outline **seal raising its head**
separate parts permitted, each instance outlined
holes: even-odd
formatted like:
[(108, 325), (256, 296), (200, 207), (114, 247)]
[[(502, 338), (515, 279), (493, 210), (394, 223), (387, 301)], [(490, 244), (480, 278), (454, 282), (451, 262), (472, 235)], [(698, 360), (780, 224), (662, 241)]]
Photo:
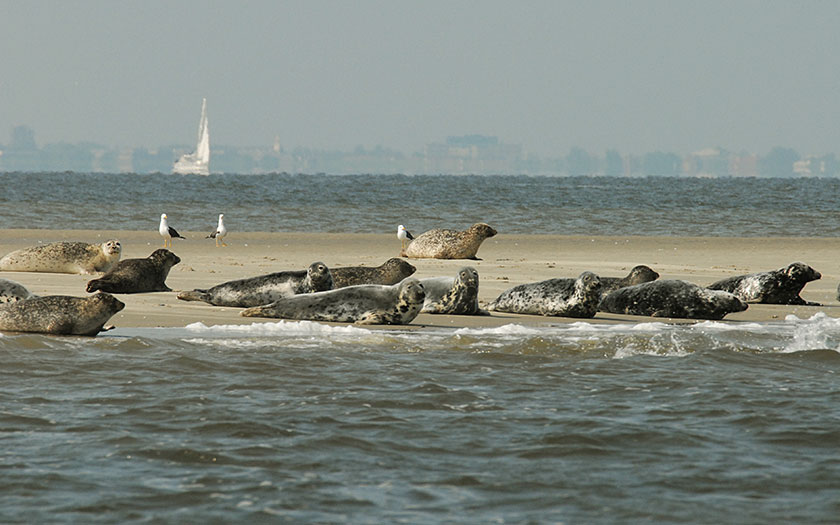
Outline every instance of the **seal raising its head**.
[(422, 233), (413, 240), (403, 252), (403, 256), (415, 258), (462, 259), (476, 259), (476, 254), (481, 244), (484, 240), (497, 234), (496, 230), (484, 223), (477, 223), (466, 230), (462, 231), (447, 229), (435, 229)]
[(180, 258), (167, 249), (157, 249), (147, 258), (126, 259), (119, 262), (107, 273), (103, 277), (89, 281), (86, 288), (88, 292), (102, 291), (112, 293), (133, 293), (171, 291), (166, 285), (165, 281), (171, 268), (180, 262)]
[(8, 254), (0, 260), (0, 270), (5, 271), (65, 273), (78, 274), (93, 274), (110, 270), (119, 260), (121, 253), (121, 246), (119, 241), (111, 239), (101, 244), (90, 244), (82, 242), (57, 242), (21, 249)]
[(726, 291), (732, 293), (744, 301), (755, 303), (801, 305), (811, 305), (818, 306), (818, 303), (808, 303), (798, 295), (807, 283), (821, 278), (821, 274), (806, 264), (800, 262), (796, 262), (777, 270), (732, 277), (718, 281), (708, 286), (709, 289)]
[(14, 281), (6, 279), (0, 279), (0, 304), (14, 302), (32, 297), (36, 296), (30, 292), (22, 285)]
[(398, 283), (415, 272), (416, 268), (408, 262), (398, 258), (391, 258), (381, 265), (377, 267), (354, 266), (350, 267), (340, 267), (331, 269), (334, 286), (334, 288), (339, 288), (362, 284), (376, 284), (389, 285)]
[(316, 262), (311, 264), (307, 270), (278, 272), (261, 276), (231, 281), (217, 285), (209, 289), (199, 289), (179, 293), (177, 298), (187, 301), (203, 301), (216, 306), (249, 307), (265, 305), (289, 296), (333, 289), (333, 281), (330, 271), (324, 263)]
[(397, 284), (389, 286), (381, 285), (357, 285), (334, 290), (285, 298), (271, 304), (243, 310), (241, 316), (337, 322), (345, 322), (361, 324), (387, 324), (398, 325), (410, 323), (419, 313), (422, 307), (425, 295), (422, 284), (416, 279), (410, 277)]
[(653, 281), (659, 278), (659, 274), (646, 265), (638, 265), (631, 269), (630, 273), (626, 276), (622, 278), (612, 277), (600, 277), (602, 286), (601, 291), (602, 298), (607, 294), (620, 288)]
[(488, 306), (488, 310), (493, 311), (550, 316), (560, 316), (578, 318), (591, 318), (596, 314), (601, 295), (601, 282), (599, 277), (591, 272), (584, 272), (576, 279), (551, 279), (544, 281), (519, 285), (505, 291)]
[(49, 296), (35, 297), (4, 305), (0, 309), (0, 331), (32, 332), (62, 335), (79, 335), (94, 336), (101, 331), (109, 329), (103, 326), (112, 316), (124, 308), (125, 304), (108, 293), (98, 293), (89, 297)]
[(443, 314), (481, 315), (488, 314), (479, 308), (478, 299), (479, 276), (477, 271), (471, 267), (465, 267), (460, 269), (456, 277), (442, 277), (422, 279), (421, 282), (424, 288), (426, 296), (422, 310), (423, 313)]
[(661, 317), (719, 320), (729, 313), (745, 311), (748, 305), (733, 294), (723, 291), (706, 289), (689, 282), (678, 280), (660, 280), (618, 289), (605, 296), (599, 306), (601, 311), (610, 313)]

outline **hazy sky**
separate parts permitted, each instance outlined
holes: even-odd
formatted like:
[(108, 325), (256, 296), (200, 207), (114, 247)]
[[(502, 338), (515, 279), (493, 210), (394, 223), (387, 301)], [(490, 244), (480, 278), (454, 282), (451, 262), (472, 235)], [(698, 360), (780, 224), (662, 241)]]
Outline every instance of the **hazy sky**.
[(56, 1), (0, 0), (0, 144), (8, 144), (11, 127), (24, 123), (34, 129), (37, 143), (92, 141), (111, 146), (152, 146), (194, 143), (202, 96), (207, 96), (212, 145), (271, 146), (276, 135), (285, 149), (301, 146), (344, 150), (381, 145), (409, 153), (451, 135), (486, 134), (544, 156), (563, 156), (575, 145), (599, 154), (610, 147), (629, 154), (660, 150), (683, 153), (716, 146), (762, 154), (781, 144), (805, 154), (840, 153), (840, 1), (563, 1), (463, 1), (459, 0), (387, 1)]

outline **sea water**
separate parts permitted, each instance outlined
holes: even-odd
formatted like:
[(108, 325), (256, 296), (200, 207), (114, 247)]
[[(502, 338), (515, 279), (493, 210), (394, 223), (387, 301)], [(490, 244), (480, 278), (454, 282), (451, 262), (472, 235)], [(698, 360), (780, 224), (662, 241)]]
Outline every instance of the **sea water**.
[[(595, 325), (583, 322), (536, 328), (512, 324), (493, 329), (387, 330), (286, 321), (240, 326), (207, 326), (197, 323), (177, 328), (119, 328), (94, 338), (0, 335), (0, 523), (223, 523), (247, 521), (281, 523), (837, 523), (840, 510), (840, 320), (819, 314), (765, 323)], [(840, 188), (835, 180), (565, 179), (519, 177), (217, 176), (0, 174), (2, 227), (155, 229), (161, 212), (183, 219), (183, 229), (207, 230), (220, 212), (240, 229), (276, 231), (392, 232), (397, 224), (464, 227), (479, 220), (516, 233), (830, 236), (836, 233), (830, 195)]]

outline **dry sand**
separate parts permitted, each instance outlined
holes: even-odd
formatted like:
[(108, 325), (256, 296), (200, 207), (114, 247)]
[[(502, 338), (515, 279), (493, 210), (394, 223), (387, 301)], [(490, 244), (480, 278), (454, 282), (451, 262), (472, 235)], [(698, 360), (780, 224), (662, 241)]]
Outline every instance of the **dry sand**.
[[(840, 239), (816, 238), (609, 237), (500, 234), (485, 241), (478, 253), (479, 261), (420, 259), (408, 259), (417, 269), (415, 277), (454, 276), (461, 266), (473, 265), (480, 274), (480, 302), (484, 305), (506, 289), (518, 284), (559, 277), (575, 277), (588, 270), (603, 276), (624, 276), (637, 264), (647, 264), (667, 279), (683, 279), (703, 286), (728, 276), (778, 269), (794, 261), (803, 261), (822, 273), (822, 279), (806, 285), (801, 296), (824, 306), (751, 305), (747, 311), (726, 316), (728, 322), (783, 320), (789, 313), (805, 319), (821, 311), (832, 317), (840, 316), (836, 292), (840, 272), (833, 266), (840, 249)], [(174, 240), (173, 250), (183, 261), (172, 269), (166, 282), (174, 292), (117, 295), (127, 306), (110, 321), (118, 327), (180, 327), (199, 321), (205, 324), (250, 324), (261, 320), (239, 316), (240, 309), (177, 300), (177, 291), (211, 287), (222, 282), (279, 271), (305, 269), (311, 262), (322, 261), (331, 267), (356, 265), (375, 266), (399, 254), (400, 243), (395, 234), (229, 233), (226, 246), (217, 248), (204, 232), (182, 232), (188, 240)], [(163, 244), (157, 231), (14, 230), (0, 230), (0, 255), (35, 244), (59, 241), (79, 241), (97, 243), (114, 237), (122, 242), (123, 258), (145, 257)], [(408, 328), (437, 327), (489, 327), (511, 323), (542, 325), (581, 321), (576, 319), (495, 313), (491, 316), (448, 316), (421, 314)], [(1, 272), (0, 277), (15, 280), (39, 295), (86, 295), (85, 284), (95, 276), (16, 272)], [(587, 322), (639, 323), (654, 320), (650, 318), (600, 313)]]

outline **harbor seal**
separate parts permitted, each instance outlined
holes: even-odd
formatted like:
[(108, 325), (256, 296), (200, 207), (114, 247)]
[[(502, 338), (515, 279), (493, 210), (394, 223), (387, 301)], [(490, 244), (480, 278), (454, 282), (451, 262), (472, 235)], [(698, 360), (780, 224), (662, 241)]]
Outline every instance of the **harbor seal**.
[(172, 252), (166, 249), (157, 249), (150, 256), (143, 258), (128, 259), (120, 261), (107, 273), (100, 278), (89, 281), (86, 288), (87, 292), (132, 293), (171, 291), (165, 281), (172, 267), (180, 262), (180, 258)]
[(433, 229), (421, 234), (411, 241), (401, 255), (412, 258), (465, 259), (477, 259), (476, 254), (480, 246), (484, 240), (497, 234), (496, 230), (484, 223), (477, 223), (466, 230), (462, 231), (447, 229)]
[(32, 297), (36, 297), (32, 293), (21, 284), (11, 280), (5, 279), (0, 279), (0, 304), (15, 302)]
[(732, 293), (744, 301), (754, 303), (793, 305), (806, 305), (819, 306), (819, 303), (807, 302), (798, 295), (807, 283), (821, 278), (821, 274), (806, 264), (799, 262), (795, 262), (785, 267), (776, 270), (732, 277), (715, 282), (708, 286), (709, 289), (726, 291)]
[(33, 332), (60, 335), (77, 335), (94, 336), (101, 331), (112, 329), (103, 326), (111, 317), (124, 308), (125, 304), (108, 293), (98, 293), (89, 297), (49, 296), (35, 297), (0, 306), (0, 331), (23, 332)]
[(749, 305), (728, 291), (710, 290), (688, 282), (679, 280), (658, 280), (618, 289), (608, 294), (600, 303), (601, 312), (659, 317), (719, 320), (729, 313), (745, 311)]
[(421, 313), (444, 314), (477, 315), (489, 315), (486, 311), (480, 309), (478, 302), (479, 274), (473, 267), (462, 267), (455, 277), (444, 277), (428, 278), (420, 280), (425, 292), (425, 299)]
[(395, 285), (360, 285), (284, 298), (268, 305), (242, 310), (241, 315), (247, 317), (260, 317), (365, 324), (383, 324), (396, 325), (407, 324), (414, 320), (421, 310), (425, 296), (422, 284), (415, 278), (410, 277)]
[(207, 289), (199, 289), (179, 293), (176, 298), (187, 301), (202, 301), (216, 306), (251, 307), (269, 304), (282, 298), (300, 294), (329, 290), (333, 289), (333, 281), (330, 271), (323, 262), (315, 262), (310, 265), (307, 270), (278, 272), (270, 274), (226, 282)]
[(577, 318), (591, 318), (595, 316), (601, 296), (601, 282), (599, 277), (591, 272), (583, 272), (577, 279), (563, 278), (551, 279), (539, 282), (522, 284), (511, 288), (505, 291), (489, 304), (487, 309), (492, 311), (549, 316), (559, 316)]
[(599, 276), (601, 281), (601, 291), (602, 297), (617, 289), (647, 282), (654, 281), (659, 278), (659, 274), (646, 265), (638, 265), (630, 270), (628, 275), (622, 278), (612, 277), (607, 277)]
[(121, 253), (121, 246), (118, 240), (112, 239), (100, 244), (90, 244), (82, 242), (57, 242), (20, 249), (12, 252), (0, 259), (0, 271), (39, 272), (66, 273), (75, 274), (93, 274), (110, 270), (119, 260)]
[(331, 269), (334, 288), (340, 288), (348, 286), (363, 284), (375, 284), (390, 285), (398, 283), (415, 272), (416, 268), (408, 262), (398, 258), (391, 258), (384, 263), (377, 267), (366, 267), (362, 266), (340, 267)]

